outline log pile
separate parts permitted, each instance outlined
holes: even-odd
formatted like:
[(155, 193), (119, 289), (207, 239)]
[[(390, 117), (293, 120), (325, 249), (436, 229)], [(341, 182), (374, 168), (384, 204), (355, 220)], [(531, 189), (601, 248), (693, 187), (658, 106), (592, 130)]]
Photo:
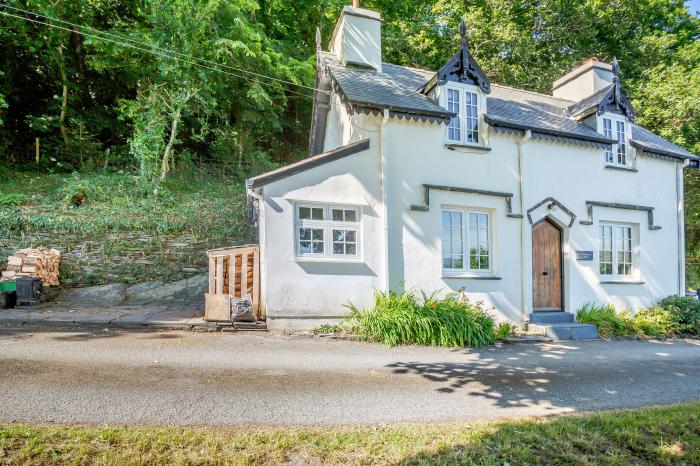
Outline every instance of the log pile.
[(58, 250), (41, 247), (34, 249), (22, 249), (16, 252), (8, 258), (7, 270), (2, 272), (2, 279), (13, 279), (19, 276), (34, 276), (42, 279), (44, 286), (59, 286), (59, 269), (61, 254)]

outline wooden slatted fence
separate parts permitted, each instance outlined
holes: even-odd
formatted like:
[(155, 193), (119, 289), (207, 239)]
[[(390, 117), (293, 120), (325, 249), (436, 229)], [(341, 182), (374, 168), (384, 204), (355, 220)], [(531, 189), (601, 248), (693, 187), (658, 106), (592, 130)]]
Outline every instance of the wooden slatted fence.
[(229, 321), (230, 296), (241, 298), (247, 294), (251, 296), (254, 311), (257, 316), (258, 320), (265, 320), (264, 311), (260, 303), (259, 245), (247, 245), (238, 247), (214, 249), (207, 251), (209, 263), (209, 291), (206, 297), (205, 319), (212, 321)]

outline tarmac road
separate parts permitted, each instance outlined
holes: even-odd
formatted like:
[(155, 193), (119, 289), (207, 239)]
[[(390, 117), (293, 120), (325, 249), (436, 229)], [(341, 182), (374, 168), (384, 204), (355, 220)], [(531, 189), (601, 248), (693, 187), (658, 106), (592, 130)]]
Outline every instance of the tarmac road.
[(700, 400), (700, 341), (642, 342), (635, 341), (514, 344), (480, 350), (410, 347), (390, 348), (375, 344), (281, 335), (143, 331), (68, 327), (20, 326), (0, 325), (0, 421), (108, 424), (249, 425), (315, 425), (487, 419), (545, 415)]

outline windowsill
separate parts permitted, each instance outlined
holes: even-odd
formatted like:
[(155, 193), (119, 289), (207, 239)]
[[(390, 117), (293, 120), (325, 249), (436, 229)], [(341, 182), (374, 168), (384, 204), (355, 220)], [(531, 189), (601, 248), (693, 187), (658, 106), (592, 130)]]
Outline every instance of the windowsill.
[(622, 171), (633, 172), (637, 172), (639, 171), (635, 168), (624, 166), (610, 164), (606, 164), (605, 167), (606, 169)]
[(624, 280), (616, 280), (612, 279), (606, 280), (607, 279), (603, 279), (598, 283), (603, 284), (611, 284), (632, 285), (642, 285), (646, 283), (644, 281)]
[(363, 263), (363, 260), (360, 258), (345, 258), (331, 257), (323, 256), (325, 257), (302, 256), (295, 256), (291, 262), (312, 263), (327, 263), (350, 264), (354, 264)]
[(466, 272), (457, 272), (443, 271), (442, 276), (443, 279), (461, 279), (484, 280), (501, 280), (501, 277), (489, 274), (478, 274)]
[(460, 143), (446, 142), (445, 147), (449, 150), (459, 150), (463, 152), (470, 152), (483, 153), (490, 152), (492, 148), (477, 144), (468, 144)]

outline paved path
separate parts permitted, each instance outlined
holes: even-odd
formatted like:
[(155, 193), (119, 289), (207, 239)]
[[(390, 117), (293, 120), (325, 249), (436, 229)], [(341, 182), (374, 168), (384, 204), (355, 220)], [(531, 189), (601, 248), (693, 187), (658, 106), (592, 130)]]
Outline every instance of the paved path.
[(0, 311), (0, 324), (21, 324), (26, 323), (40, 325), (72, 324), (85, 325), (107, 325), (111, 327), (143, 327), (175, 329), (187, 329), (207, 327), (207, 323), (203, 319), (203, 311), (199, 309), (201, 305), (183, 303), (163, 304), (131, 305), (124, 305), (109, 307), (102, 307), (87, 305), (76, 305), (72, 307), (64, 303), (46, 303), (27, 307), (19, 307), (15, 309)]
[(222, 425), (239, 424), (335, 424), (404, 421), (489, 419), (669, 403), (700, 399), (700, 341), (649, 342), (586, 342), (507, 346), (476, 351), (410, 347), (393, 348), (353, 342), (269, 335), (139, 331), (66, 328), (14, 327), (0, 324), (0, 421), (87, 423), (156, 423)]

